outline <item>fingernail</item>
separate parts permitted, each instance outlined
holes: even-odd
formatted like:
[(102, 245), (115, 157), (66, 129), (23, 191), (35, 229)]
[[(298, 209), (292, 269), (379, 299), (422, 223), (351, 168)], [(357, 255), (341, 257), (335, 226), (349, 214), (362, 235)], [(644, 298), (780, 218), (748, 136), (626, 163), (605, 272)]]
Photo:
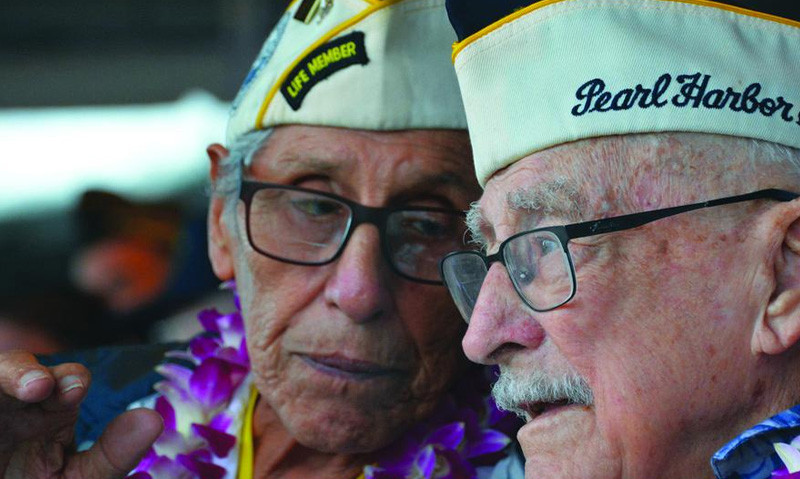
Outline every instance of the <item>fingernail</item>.
[(38, 370), (32, 370), (23, 375), (19, 382), (22, 388), (27, 388), (31, 384), (36, 381), (48, 378), (47, 374), (42, 371)]
[(83, 387), (83, 384), (81, 380), (78, 376), (70, 375), (62, 378), (59, 382), (59, 387), (62, 394), (66, 393), (74, 389)]

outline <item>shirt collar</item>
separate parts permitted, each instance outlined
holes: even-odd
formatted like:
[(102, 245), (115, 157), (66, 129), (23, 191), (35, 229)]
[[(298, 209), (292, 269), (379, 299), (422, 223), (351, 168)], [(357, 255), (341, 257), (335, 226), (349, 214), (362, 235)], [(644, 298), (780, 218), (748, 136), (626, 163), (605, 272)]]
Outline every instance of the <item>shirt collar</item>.
[(772, 472), (783, 465), (781, 461), (775, 452), (773, 444), (777, 442), (789, 442), (800, 433), (800, 405), (796, 405), (766, 420), (742, 433), (715, 453), (711, 460), (711, 466), (718, 479), (768, 479)]

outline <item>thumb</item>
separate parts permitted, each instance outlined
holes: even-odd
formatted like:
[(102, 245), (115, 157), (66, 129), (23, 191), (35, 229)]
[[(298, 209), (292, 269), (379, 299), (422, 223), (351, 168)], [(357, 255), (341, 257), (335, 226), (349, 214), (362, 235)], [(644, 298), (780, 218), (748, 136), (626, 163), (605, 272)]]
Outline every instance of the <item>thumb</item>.
[(125, 477), (138, 463), (163, 430), (163, 420), (157, 412), (147, 409), (134, 409), (119, 416), (112, 421), (95, 444), (88, 450), (76, 456), (67, 469), (66, 478), (97, 479), (120, 479)]

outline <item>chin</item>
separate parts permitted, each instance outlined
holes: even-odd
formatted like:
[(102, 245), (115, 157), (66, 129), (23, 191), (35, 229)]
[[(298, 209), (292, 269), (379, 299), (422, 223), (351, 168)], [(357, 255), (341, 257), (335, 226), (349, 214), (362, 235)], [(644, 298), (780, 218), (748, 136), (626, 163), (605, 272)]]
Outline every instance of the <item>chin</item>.
[(351, 408), (325, 408), (326, 414), (305, 415), (294, 421), (287, 417), (289, 424), (285, 424), (296, 440), (305, 446), (322, 452), (341, 454), (370, 453), (386, 447), (403, 434), (408, 428), (412, 421), (408, 420), (391, 420), (391, 415), (384, 411), (366, 415), (363, 410), (355, 410)]
[(594, 406), (572, 405), (546, 408), (533, 417), (529, 417), (526, 423), (516, 434), (526, 460), (526, 477), (533, 478), (538, 477), (552, 479), (617, 479), (621, 477), (624, 470), (621, 451), (606, 440), (598, 428)]

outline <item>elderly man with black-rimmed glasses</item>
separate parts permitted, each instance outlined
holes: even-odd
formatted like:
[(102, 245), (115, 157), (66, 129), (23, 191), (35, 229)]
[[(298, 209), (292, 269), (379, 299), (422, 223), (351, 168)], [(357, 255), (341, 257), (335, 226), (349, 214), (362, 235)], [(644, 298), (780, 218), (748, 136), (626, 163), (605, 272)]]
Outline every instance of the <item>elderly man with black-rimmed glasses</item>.
[(518, 433), (529, 479), (631, 479), (682, 478), (758, 479), (800, 477), (800, 191), (800, 13), (789, 3), (752, 1), (658, 0), (505, 0), (480, 4), (465, 0), (448, 0), (448, 13), (460, 39), (454, 46), (454, 63), (466, 109), (478, 178), (485, 192), (467, 215), (471, 236), (481, 251), (452, 253), (440, 263), (443, 277), (469, 327), (462, 344), (470, 360), (499, 366), (500, 376), (492, 391), (499, 405), (524, 417), (527, 423)]

